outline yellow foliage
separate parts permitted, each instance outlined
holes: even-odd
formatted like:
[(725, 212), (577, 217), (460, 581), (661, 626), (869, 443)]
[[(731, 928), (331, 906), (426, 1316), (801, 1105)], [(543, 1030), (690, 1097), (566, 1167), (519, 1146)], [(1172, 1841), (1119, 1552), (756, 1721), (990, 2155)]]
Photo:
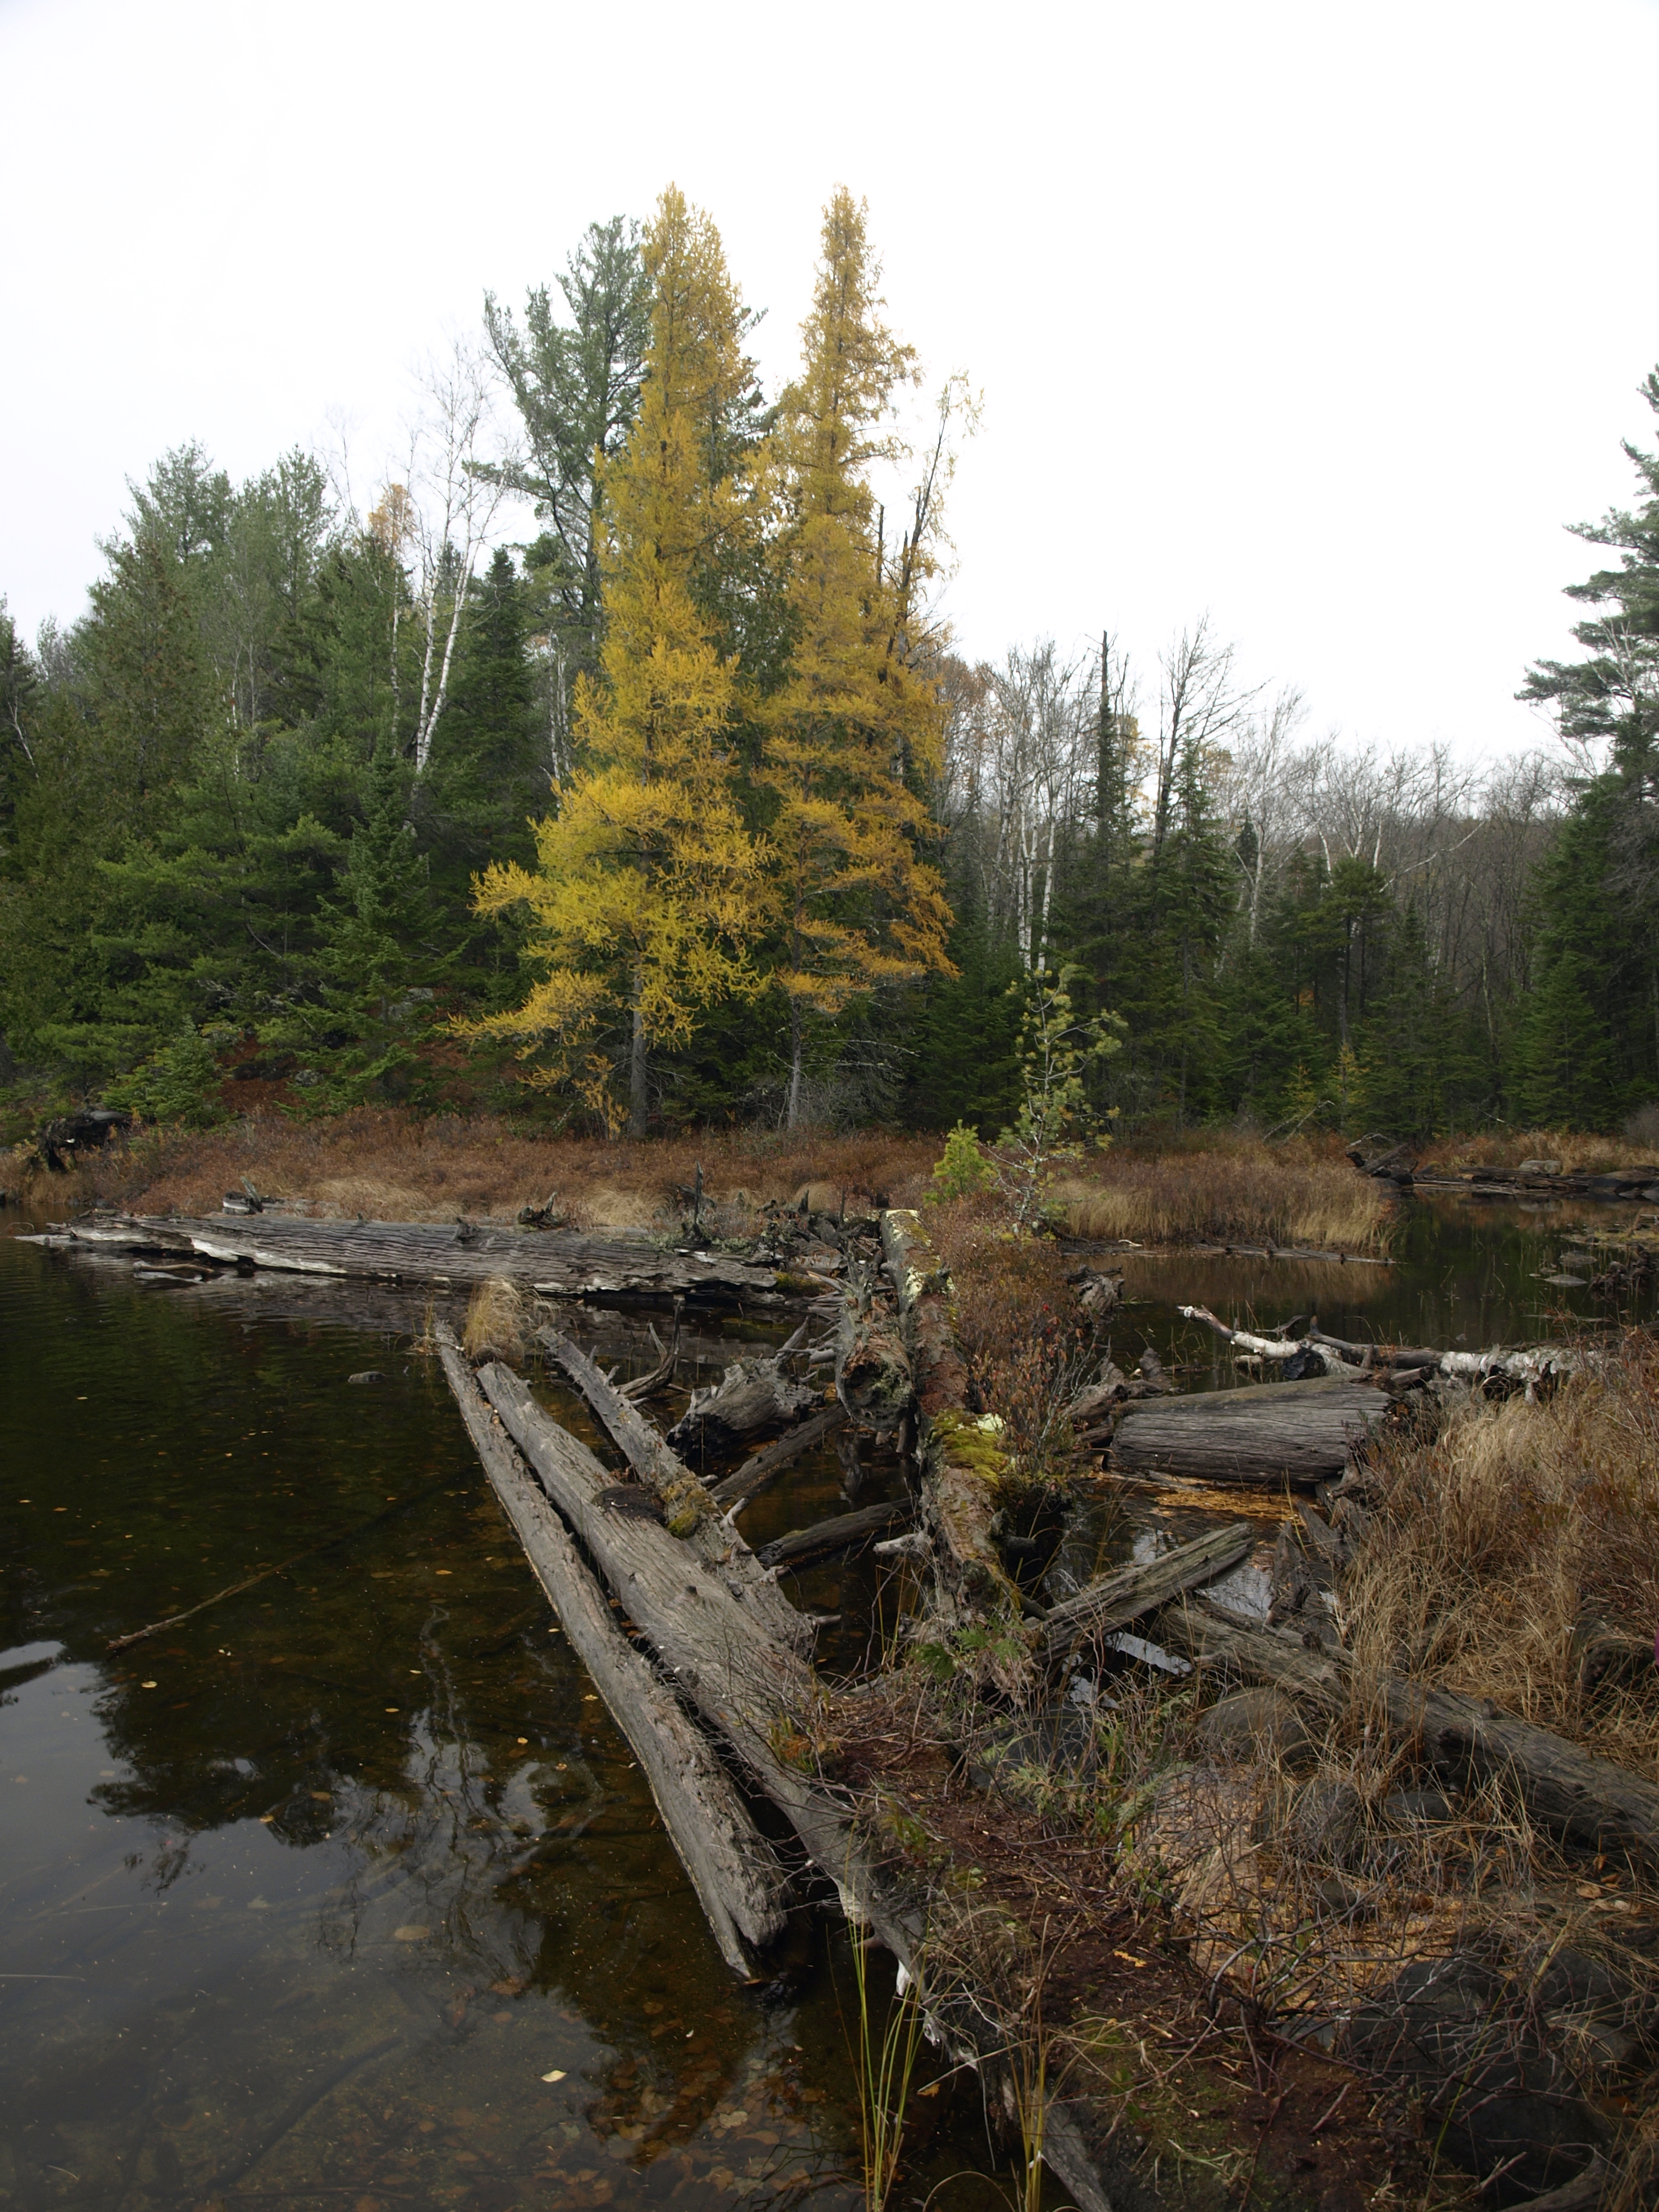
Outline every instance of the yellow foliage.
[(760, 780), (777, 801), (770, 831), (773, 896), (785, 948), (775, 979), (790, 999), (793, 1048), (791, 1120), (798, 1103), (804, 1013), (833, 1015), (878, 981), (951, 969), (944, 948), (951, 919), (939, 873), (917, 856), (929, 817), (916, 788), (939, 772), (945, 715), (918, 629), (916, 599), (927, 570), (925, 513), (896, 565), (884, 561), (868, 472), (873, 461), (901, 457), (887, 423), (896, 387), (915, 378), (915, 355), (886, 329), (863, 208), (842, 187), (827, 208), (812, 309), (803, 326), (804, 367), (781, 401), (777, 442), (789, 509), (787, 599), (795, 641), (788, 678), (763, 708), (763, 749)]
[(532, 951), (548, 971), (521, 1006), (475, 1025), (478, 1031), (518, 1037), (526, 1057), (552, 1048), (539, 1079), (571, 1082), (613, 1129), (622, 1120), (602, 1036), (624, 1007), (629, 1018), (629, 1122), (644, 1132), (646, 1049), (650, 1042), (684, 1042), (703, 1007), (757, 986), (747, 950), (761, 923), (761, 852), (737, 804), (730, 726), (743, 696), (736, 659), (722, 655), (698, 592), (724, 546), (751, 526), (756, 497), (735, 472), (728, 427), (742, 410), (754, 379), (741, 348), (744, 314), (714, 224), (672, 186), (663, 194), (645, 249), (653, 295), (651, 336), (639, 416), (623, 453), (602, 471), (605, 635), (601, 682), (579, 684), (575, 715), (583, 765), (556, 797), (554, 813), (535, 825), (537, 869), (492, 864), (474, 887), (480, 913), (526, 905), (535, 921)]

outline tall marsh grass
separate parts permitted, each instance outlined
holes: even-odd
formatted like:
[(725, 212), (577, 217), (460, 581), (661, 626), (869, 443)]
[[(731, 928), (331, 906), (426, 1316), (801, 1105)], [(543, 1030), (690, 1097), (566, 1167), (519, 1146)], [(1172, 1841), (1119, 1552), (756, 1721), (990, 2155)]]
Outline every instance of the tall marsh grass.
[(1069, 1234), (1080, 1237), (1160, 1245), (1200, 1242), (1258, 1243), (1374, 1254), (1385, 1246), (1394, 1207), (1386, 1188), (1358, 1173), (1333, 1141), (1299, 1139), (1271, 1146), (1258, 1140), (1213, 1135), (1198, 1147), (1145, 1155), (1128, 1151), (1109, 1157), (1097, 1177), (1059, 1180), (1053, 1191)]
[[(1344, 1584), (1344, 1624), (1360, 1680), (1387, 1671), (1495, 1700), (1499, 1705), (1652, 1776), (1659, 1771), (1659, 1674), (1651, 1656), (1659, 1620), (1659, 1345), (1635, 1331), (1544, 1405), (1472, 1400), (1431, 1443), (1386, 1438), (1371, 1468), (1383, 1504)], [(1590, 1622), (1628, 1640), (1632, 1665), (1595, 1685), (1581, 1681), (1583, 1628)]]

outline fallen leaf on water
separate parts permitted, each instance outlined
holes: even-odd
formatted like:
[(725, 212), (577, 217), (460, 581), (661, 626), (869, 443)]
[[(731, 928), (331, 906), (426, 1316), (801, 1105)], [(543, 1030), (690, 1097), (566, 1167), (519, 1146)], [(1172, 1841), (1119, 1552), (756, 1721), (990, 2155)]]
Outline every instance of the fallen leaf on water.
[(545, 2082), (555, 2083), (566, 2078), (565, 2069), (554, 2069), (539, 2077)]
[(1137, 1968), (1144, 1968), (1149, 1964), (1147, 1960), (1123, 1950), (1115, 1948), (1113, 1955)]
[(397, 1928), (394, 1931), (394, 1940), (407, 1942), (422, 1942), (428, 1939), (431, 1932), (429, 1927), (420, 1924), (408, 1924)]

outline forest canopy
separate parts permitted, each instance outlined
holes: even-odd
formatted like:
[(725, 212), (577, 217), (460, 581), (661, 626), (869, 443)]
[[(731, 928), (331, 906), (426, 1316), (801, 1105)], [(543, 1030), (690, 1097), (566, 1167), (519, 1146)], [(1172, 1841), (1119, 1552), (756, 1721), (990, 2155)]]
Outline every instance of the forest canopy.
[(195, 443), (165, 454), (131, 494), (80, 620), (24, 641), (0, 605), (0, 1094), (13, 1121), (89, 1097), (158, 1119), (207, 1122), (251, 1105), (315, 1115), (374, 1098), (614, 1132), (711, 1122), (1001, 1127), (1014, 1118), (1022, 1017), (1061, 973), (1083, 1020), (1109, 1013), (1121, 1047), (1091, 1066), (1092, 1104), (1129, 1129), (1230, 1121), (1416, 1135), (1497, 1122), (1609, 1127), (1659, 1097), (1659, 457), (1628, 446), (1638, 501), (1577, 532), (1604, 562), (1577, 586), (1578, 659), (1532, 668), (1522, 692), (1556, 721), (1562, 744), (1476, 775), (1442, 746), (1385, 750), (1310, 735), (1296, 688), (1247, 684), (1233, 647), (1197, 616), (1142, 670), (1109, 628), (1082, 653), (1041, 638), (977, 662), (957, 653), (944, 611), (952, 458), (975, 408), (960, 375), (932, 387), (889, 315), (866, 208), (843, 189), (827, 207), (795, 372), (769, 395), (749, 350), (755, 325), (713, 220), (670, 186), (648, 222), (600, 221), (520, 310), (487, 296), (479, 331), (432, 377), (406, 464), (361, 507), (323, 457), (296, 450), (238, 485)]

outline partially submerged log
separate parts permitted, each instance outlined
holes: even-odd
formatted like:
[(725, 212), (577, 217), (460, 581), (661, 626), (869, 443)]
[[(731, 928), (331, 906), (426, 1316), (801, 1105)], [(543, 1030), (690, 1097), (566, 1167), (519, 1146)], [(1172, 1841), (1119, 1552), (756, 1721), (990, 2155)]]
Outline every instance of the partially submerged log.
[(798, 1571), (810, 1565), (854, 1552), (914, 1519), (915, 1506), (908, 1498), (875, 1504), (790, 1533), (763, 1546), (757, 1556), (763, 1567), (779, 1571)]
[(710, 1498), (728, 1516), (749, 1502), (800, 1455), (834, 1437), (848, 1421), (845, 1408), (837, 1403), (829, 1406), (748, 1457), (738, 1469), (708, 1487)]
[[(1415, 1746), (1425, 1763), (1456, 1781), (1476, 1777), (1509, 1777), (1517, 1787), (1534, 1822), (1566, 1844), (1607, 1852), (1621, 1851), (1659, 1869), (1659, 1785), (1483, 1701), (1423, 1684), (1385, 1676), (1372, 1692), (1395, 1735)], [(1301, 1695), (1334, 1716), (1346, 1710), (1355, 1692), (1346, 1655), (1310, 1652), (1299, 1639), (1237, 1620), (1212, 1605), (1167, 1607), (1149, 1632), (1158, 1643), (1199, 1662), (1227, 1664), (1245, 1676)]]
[(844, 1306), (836, 1333), (835, 1382), (837, 1397), (849, 1417), (860, 1425), (884, 1433), (896, 1429), (909, 1409), (913, 1395), (912, 1370), (901, 1335), (891, 1315), (877, 1306), (860, 1315), (851, 1300)]
[(783, 1371), (781, 1354), (735, 1362), (712, 1390), (694, 1396), (685, 1413), (669, 1433), (669, 1443), (676, 1452), (698, 1467), (730, 1459), (756, 1440), (794, 1423), (820, 1401), (816, 1389), (791, 1380)]
[(717, 1501), (696, 1475), (683, 1463), (637, 1407), (612, 1385), (587, 1355), (557, 1330), (546, 1327), (538, 1332), (538, 1340), (578, 1389), (633, 1471), (662, 1505), (666, 1527), (690, 1543), (708, 1571), (719, 1576), (766, 1633), (789, 1647), (804, 1649), (811, 1642), (811, 1629), (758, 1565), (748, 1542), (720, 1518)]
[(823, 1284), (703, 1252), (665, 1252), (645, 1232), (614, 1230), (588, 1235), (402, 1222), (333, 1222), (274, 1216), (268, 1212), (251, 1221), (100, 1216), (73, 1223), (62, 1234), (34, 1240), (64, 1249), (86, 1248), (195, 1256), (226, 1265), (385, 1282), (460, 1285), (502, 1276), (549, 1296), (622, 1304), (670, 1304), (678, 1294), (694, 1310), (744, 1308), (775, 1311), (822, 1292)]
[(1230, 1570), (1249, 1553), (1259, 1534), (1253, 1522), (1237, 1522), (1209, 1531), (1150, 1560), (1128, 1564), (1105, 1575), (1050, 1609), (1042, 1629), (1042, 1649), (1050, 1662), (1062, 1662), (1082, 1638), (1098, 1639), (1116, 1632), (1180, 1594)]
[(758, 1831), (714, 1748), (617, 1625), (618, 1620), (580, 1559), (568, 1531), (477, 1388), (471, 1370), (446, 1330), (440, 1337), (440, 1358), (465, 1425), (493, 1487), (565, 1632), (645, 1775), (659, 1814), (727, 1964), (740, 1976), (752, 1973), (755, 1953), (763, 1952), (783, 1929), (787, 1880), (775, 1852)]
[(1247, 1387), (1131, 1405), (1118, 1418), (1110, 1448), (1109, 1465), (1130, 1474), (1167, 1474), (1213, 1484), (1313, 1484), (1340, 1477), (1391, 1401), (1387, 1394), (1366, 1382), (1331, 1379)]
[(1290, 1334), (1301, 1322), (1288, 1324), (1278, 1337), (1268, 1337), (1229, 1327), (1203, 1305), (1182, 1305), (1176, 1309), (1184, 1318), (1201, 1322), (1224, 1340), (1252, 1356), (1276, 1361), (1297, 1360), (1322, 1368), (1327, 1376), (1352, 1380), (1360, 1376), (1409, 1382), (1404, 1370), (1419, 1375), (1432, 1372), (1477, 1383), (1499, 1378), (1524, 1386), (1528, 1396), (1577, 1370), (1582, 1363), (1577, 1355), (1559, 1346), (1548, 1345), (1510, 1350), (1498, 1346), (1476, 1353), (1350, 1342), (1319, 1331), (1316, 1321), (1297, 1337)]

